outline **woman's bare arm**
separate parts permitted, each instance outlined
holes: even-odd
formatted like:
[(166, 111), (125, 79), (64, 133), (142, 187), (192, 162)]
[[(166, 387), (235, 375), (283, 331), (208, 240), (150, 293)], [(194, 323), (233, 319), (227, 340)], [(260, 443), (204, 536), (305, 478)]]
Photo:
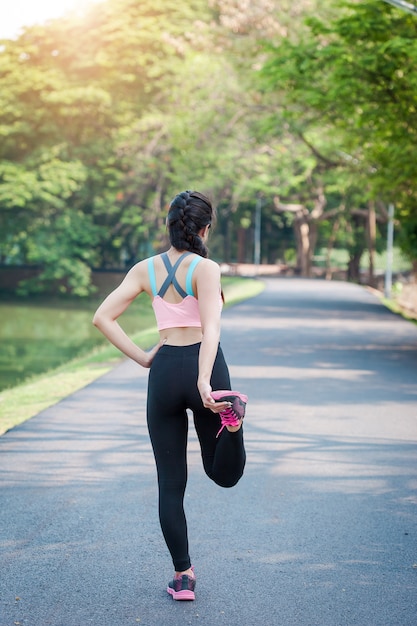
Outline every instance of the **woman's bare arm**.
[(148, 352), (144, 351), (131, 340), (118, 323), (117, 319), (127, 308), (138, 295), (145, 290), (144, 280), (145, 274), (145, 266), (143, 261), (134, 266), (128, 273), (120, 285), (112, 292), (107, 297), (98, 308), (93, 318), (93, 323), (115, 347), (119, 349), (125, 355), (144, 367), (149, 368), (157, 351), (161, 346), (163, 342), (159, 342), (153, 349)]
[(220, 318), (221, 314), (220, 299), (221, 284), (220, 283), (220, 268), (216, 263), (210, 260), (206, 260), (198, 265), (196, 269), (196, 284), (202, 330), (203, 335), (199, 355), (198, 389), (204, 406), (213, 410), (215, 405), (215, 413), (225, 409), (228, 403), (215, 403), (210, 394), (212, 390), (210, 383), (214, 362), (217, 354), (220, 337)]

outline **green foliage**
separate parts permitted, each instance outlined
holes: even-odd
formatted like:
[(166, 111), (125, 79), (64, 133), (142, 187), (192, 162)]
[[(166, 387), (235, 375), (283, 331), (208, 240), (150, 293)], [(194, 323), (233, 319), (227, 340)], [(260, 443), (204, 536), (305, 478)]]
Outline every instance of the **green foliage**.
[[(414, 121), (417, 104), (416, 52), (416, 18), (377, 0), (346, 3), (335, 2), (259, 0), (255, 3), (240, 3), (233, 0), (107, 0), (91, 5), (83, 16), (70, 15), (41, 26), (28, 27), (16, 41), (4, 41), (0, 49), (0, 262), (37, 264), (43, 271), (39, 280), (21, 284), (21, 291), (45, 290), (83, 295), (89, 294), (91, 266), (125, 267), (166, 245), (165, 218), (167, 202), (182, 188), (197, 188), (211, 196), (218, 207), (218, 225), (210, 246), (214, 257), (221, 261), (252, 260), (254, 218), (257, 201), (262, 200), (262, 261), (272, 262), (287, 257), (298, 242), (300, 220), (310, 225), (311, 255), (317, 238), (321, 245), (330, 240), (357, 256), (366, 244), (363, 213), (370, 199), (395, 202), (402, 246), (413, 259), (417, 257), (416, 158), (417, 131)], [(385, 219), (381, 209), (377, 219)]]
[(97, 227), (93, 224), (90, 217), (78, 211), (72, 211), (55, 217), (53, 221), (45, 219), (36, 223), (28, 245), (27, 258), (29, 262), (43, 267), (41, 274), (35, 279), (20, 284), (19, 292), (24, 296), (29, 292), (50, 291), (52, 286), (57, 285), (58, 292), (62, 294), (70, 293), (76, 296), (87, 296), (91, 291), (90, 283), (91, 273), (91, 268), (94, 263), (95, 257), (94, 248), (98, 241), (99, 232)]
[[(144, 193), (142, 182), (157, 161), (157, 157), (144, 168), (136, 168), (136, 158), (143, 145), (136, 151), (138, 120), (148, 117), (147, 111), (163, 100), (173, 85), (176, 67), (192, 43), (194, 35), (185, 34), (198, 15), (205, 16), (205, 3), (198, 0), (188, 3), (123, 0), (110, 0), (97, 6), (93, 4), (84, 20), (72, 16), (47, 25), (28, 28), (18, 40), (5, 42), (0, 54), (0, 160), (1, 259), (4, 263), (22, 262), (39, 264), (44, 268), (39, 279), (21, 285), (21, 291), (48, 290), (55, 284), (57, 290), (85, 296), (89, 291), (91, 264), (120, 265), (127, 259), (134, 260), (141, 240), (149, 236), (144, 215), (150, 192)], [(158, 179), (154, 177), (146, 184), (158, 186)], [(133, 178), (137, 172), (142, 178)]]
[(267, 44), (269, 58), (263, 69), (264, 86), (279, 94), (285, 118), (317, 147), (314, 137), (320, 131), (324, 147), (318, 150), (328, 160), (339, 164), (347, 183), (363, 188), (362, 203), (369, 197), (379, 198), (385, 203), (394, 202), (401, 217), (403, 246), (415, 259), (417, 250), (414, 232), (417, 208), (417, 196), (415, 182), (417, 178), (417, 162), (414, 157), (417, 146), (417, 132), (415, 121), (417, 106), (417, 21), (415, 17), (376, 0), (366, 2), (342, 3), (339, 13), (329, 20), (311, 18), (306, 22), (309, 28), (301, 40), (286, 39), (276, 45)]

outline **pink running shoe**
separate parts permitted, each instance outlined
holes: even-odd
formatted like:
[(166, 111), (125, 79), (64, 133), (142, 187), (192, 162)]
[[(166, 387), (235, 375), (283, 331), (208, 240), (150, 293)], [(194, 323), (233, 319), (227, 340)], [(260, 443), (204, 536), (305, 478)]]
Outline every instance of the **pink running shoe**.
[(226, 426), (239, 426), (244, 417), (246, 405), (248, 398), (245, 394), (229, 390), (217, 390), (211, 392), (211, 395), (215, 401), (230, 402), (231, 406), (220, 412), (221, 423), (222, 425), (217, 435), (217, 438)]
[(195, 600), (195, 589), (196, 581), (195, 577), (184, 574), (183, 575), (174, 577), (173, 581), (170, 582), (167, 588), (167, 592), (171, 595), (174, 600)]

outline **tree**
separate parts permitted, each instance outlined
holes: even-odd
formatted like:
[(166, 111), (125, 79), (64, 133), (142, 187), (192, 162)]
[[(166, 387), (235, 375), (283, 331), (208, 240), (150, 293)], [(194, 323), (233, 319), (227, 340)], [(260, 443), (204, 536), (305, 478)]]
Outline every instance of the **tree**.
[[(193, 186), (209, 193), (219, 208), (219, 227), (211, 245), (218, 260), (251, 260), (253, 218), (257, 201), (262, 198), (266, 258), (276, 259), (286, 249), (279, 236), (288, 228), (289, 219), (276, 211), (277, 201), (303, 204), (309, 212), (319, 199), (324, 182), (331, 185), (333, 180), (318, 156), (306, 149), (308, 138), (286, 127), (288, 120), (275, 102), (275, 94), (261, 94), (256, 79), (266, 54), (261, 42), (287, 36), (293, 41), (303, 10), (321, 4), (308, 0), (297, 4), (267, 0), (251, 3), (222, 0), (180, 2), (172, 0), (110, 0), (91, 7), (80, 22), (77, 17), (67, 17), (41, 27), (28, 28), (16, 42), (5, 42), (0, 54), (0, 127), (4, 140), (0, 146), (0, 217), (6, 226), (2, 259), (42, 264), (46, 283), (58, 279), (60, 288), (71, 292), (80, 280), (79, 293), (87, 293), (88, 274), (93, 264), (122, 267), (159, 248), (164, 241), (164, 218), (167, 201), (181, 188)], [(268, 130), (266, 121), (273, 111), (283, 132)], [(335, 210), (336, 192), (326, 196), (328, 210)], [(312, 238), (317, 220), (308, 220)], [(295, 155), (294, 146), (303, 148)]]
[(286, 39), (276, 46), (268, 45), (269, 57), (262, 70), (265, 84), (279, 94), (288, 119), (302, 127), (308, 141), (308, 133), (322, 133), (330, 148), (334, 137), (338, 138), (336, 151), (326, 151), (326, 159), (344, 164), (344, 169), (354, 174), (356, 187), (363, 186), (363, 202), (380, 199), (386, 204), (391, 201), (396, 203), (401, 221), (403, 247), (413, 259), (417, 258), (416, 213), (417, 209), (415, 180), (417, 175), (416, 161), (412, 156), (416, 151), (417, 134), (414, 118), (417, 105), (417, 81), (414, 69), (417, 61), (417, 22), (413, 16), (401, 12), (388, 5), (373, 1), (344, 4), (339, 14), (328, 21), (311, 18), (307, 21), (309, 29), (302, 39), (295, 42)]
[(193, 38), (181, 35), (203, 15), (205, 3), (199, 0), (189, 3), (124, 0), (109, 0), (99, 6), (93, 5), (83, 21), (75, 17), (57, 20), (45, 26), (28, 28), (17, 41), (5, 41), (0, 52), (0, 128), (3, 139), (0, 148), (0, 218), (5, 227), (1, 254), (5, 261), (35, 262), (42, 264), (44, 282), (33, 281), (35, 290), (55, 278), (63, 289), (80, 294), (87, 293), (91, 266), (95, 263), (120, 264), (136, 243), (142, 219), (136, 212), (137, 206), (122, 190), (132, 170), (119, 151), (127, 132), (157, 103), (162, 103), (173, 83), (176, 69)]

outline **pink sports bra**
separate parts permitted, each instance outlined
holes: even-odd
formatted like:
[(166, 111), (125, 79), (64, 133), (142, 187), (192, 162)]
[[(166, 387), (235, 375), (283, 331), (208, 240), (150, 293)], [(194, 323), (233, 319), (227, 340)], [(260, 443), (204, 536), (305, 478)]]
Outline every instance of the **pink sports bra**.
[[(159, 291), (157, 290), (154, 263), (154, 257), (148, 258), (148, 269), (151, 289), (154, 297), (152, 303), (157, 323), (158, 330), (177, 327), (201, 327), (201, 323), (198, 302), (194, 294), (192, 286), (192, 278), (194, 270), (198, 263), (203, 259), (198, 254), (191, 262), (187, 272), (185, 290), (181, 287), (175, 275), (177, 269), (183, 259), (191, 253), (187, 252), (180, 256), (173, 267), (166, 252), (161, 257), (167, 270), (168, 274)], [(169, 303), (162, 298), (171, 284), (173, 284), (175, 288), (184, 299), (178, 303)]]

